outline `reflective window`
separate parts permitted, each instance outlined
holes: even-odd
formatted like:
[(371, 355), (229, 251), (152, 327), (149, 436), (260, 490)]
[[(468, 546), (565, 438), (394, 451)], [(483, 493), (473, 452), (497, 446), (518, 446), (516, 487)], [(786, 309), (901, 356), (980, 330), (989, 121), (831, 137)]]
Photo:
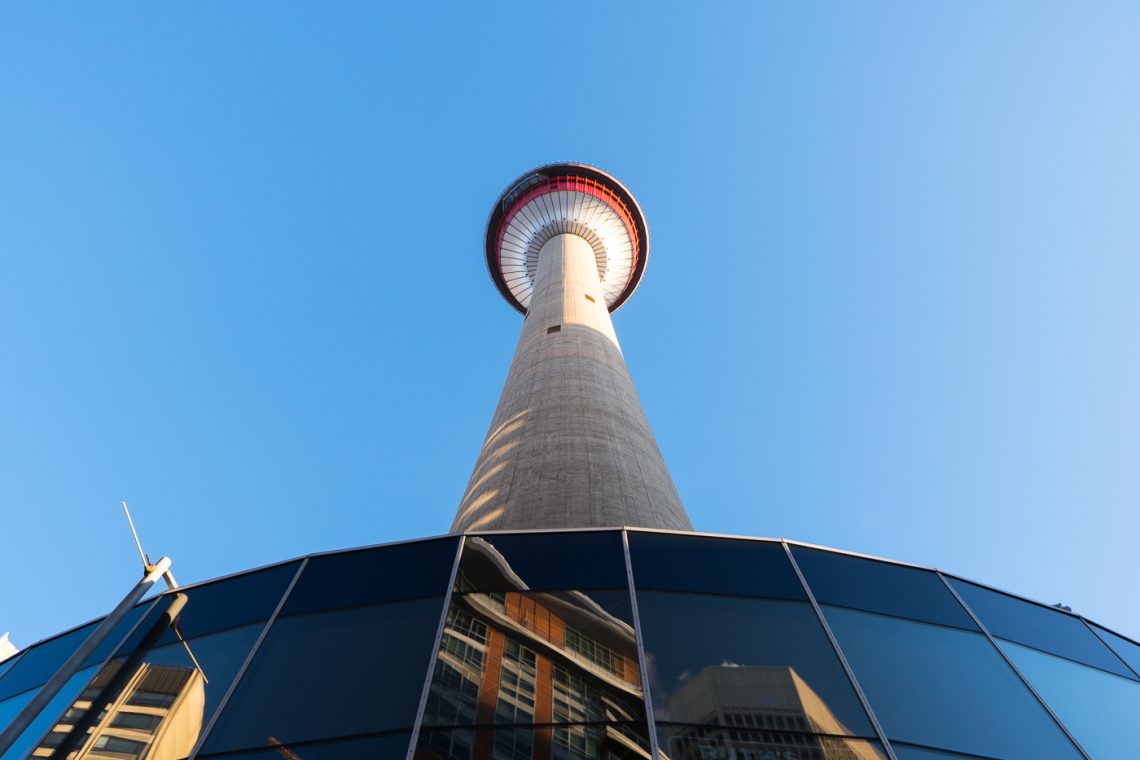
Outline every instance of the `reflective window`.
[(628, 587), (628, 581), (620, 532), (613, 531), (468, 536), (465, 541), (455, 590), (484, 592), (526, 589), (537, 591), (565, 589), (607, 589)]
[(738, 715), (726, 715), (726, 723), (714, 726), (683, 726), (657, 723), (658, 743), (663, 756), (671, 760), (709, 760), (745, 758), (791, 760), (828, 760), (833, 757), (848, 760), (883, 760), (887, 757), (879, 742), (843, 737), (830, 737), (801, 733), (789, 727), (793, 720), (782, 721), (779, 712), (763, 716), (746, 711)]
[(98, 623), (92, 623), (63, 635), (46, 641), (24, 651), (23, 656), (0, 681), (0, 700), (41, 685), (46, 682), (95, 628)]
[(196, 757), (204, 760), (261, 760), (357, 760), (406, 760), (410, 738), (410, 732), (396, 732), (379, 735), (313, 742), (274, 743), (271, 748), (228, 754), (200, 754)]
[(152, 608), (154, 599), (149, 599), (129, 610), (124, 617), (104, 640), (93, 651), (82, 663), (83, 667), (102, 664), (116, 651), (144, 614)]
[(572, 724), (518, 727), (500, 727), (477, 729), (456, 729), (426, 728), (421, 730), (414, 756), (415, 760), (473, 760), (480, 757), (489, 760), (615, 760), (649, 756), (650, 747), (644, 738), (648, 731), (644, 724), (609, 723), (584, 725)]
[(694, 724), (723, 723), (727, 715), (750, 715), (761, 723), (778, 714), (789, 722), (788, 730), (843, 735), (874, 736), (871, 725), (812, 607), (807, 603), (730, 597), (639, 591), (637, 597), (654, 711), (659, 720)]
[(896, 742), (890, 742), (898, 760), (953, 760), (957, 759), (968, 760), (978, 760), (976, 755), (966, 755), (903, 744)]
[(705, 592), (801, 600), (807, 598), (781, 544), (754, 540), (722, 539), (629, 531), (630, 556), (635, 585), (641, 589)]
[(1140, 683), (1123, 678), (1018, 644), (1002, 642), (1001, 647), (1047, 703), (1089, 755), (1100, 760), (1132, 760), (1140, 756), (1140, 733), (1137, 729), (1137, 719), (1140, 714)]
[(939, 577), (933, 572), (830, 552), (792, 546), (793, 555), (818, 603), (836, 605), (973, 630), (978, 628)]
[(1137, 678), (1105, 644), (1096, 637), (1080, 619), (1062, 612), (952, 578), (947, 578), (993, 636), (1023, 644), (1131, 678)]
[[(183, 639), (195, 638), (224, 630), (267, 620), (279, 603), (283, 594), (295, 575), (300, 563), (296, 561), (261, 570), (179, 590), (189, 600), (177, 621), (177, 630), (167, 627), (156, 645), (174, 644)], [(153, 622), (147, 622), (137, 628), (118, 654), (130, 654), (153, 627)], [(163, 614), (164, 607), (157, 607), (151, 617)]]
[(1135, 643), (1099, 626), (1093, 626), (1094, 630), (1133, 671), (1140, 674), (1140, 645)]
[[(55, 719), (64, 712), (67, 706), (91, 679), (97, 668), (89, 667), (79, 671), (68, 680), (58, 694), (54, 697), (8, 750), (1, 756), (2, 760), (20, 760), (34, 748), (44, 734), (50, 730)], [(29, 694), (25, 704), (34, 696)]]
[(11, 668), (20, 657), (21, 652), (17, 652), (0, 663), (0, 679)]
[(315, 557), (311, 558), (289, 596), (282, 611), (284, 615), (330, 610), (412, 598), (444, 595), (450, 578), (458, 542), (457, 537), (437, 540), (421, 541)]
[(1081, 757), (1064, 734), (982, 634), (835, 607), (825, 607), (825, 615), (855, 675), (889, 739), (1012, 760), (1050, 758)]
[(331, 612), (278, 618), (266, 637), (204, 745), (204, 752), (219, 752), (300, 742), (408, 728), (413, 725), (441, 612), (441, 598), (428, 598), (367, 607), (357, 607)]
[[(504, 724), (619, 722), (641, 725), (645, 719), (644, 698), (628, 590), (612, 591), (503, 592), (454, 594), (438, 652), (423, 718), (423, 726), (434, 727)], [(640, 735), (637, 740), (648, 747), (647, 735)]]
[(6, 700), (0, 701), (0, 730), (9, 725), (24, 707), (34, 697), (38, 689), (26, 691), (16, 696), (14, 696)]

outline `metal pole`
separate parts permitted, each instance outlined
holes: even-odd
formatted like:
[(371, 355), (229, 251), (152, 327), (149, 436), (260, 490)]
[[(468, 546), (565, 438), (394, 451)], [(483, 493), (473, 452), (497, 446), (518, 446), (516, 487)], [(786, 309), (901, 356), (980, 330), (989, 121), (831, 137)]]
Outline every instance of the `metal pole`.
[(84, 661), (102, 644), (131, 609), (156, 582), (168, 572), (171, 561), (168, 557), (163, 557), (155, 565), (148, 567), (145, 575), (138, 583), (104, 619), (88, 637), (64, 663), (0, 735), (0, 756), (4, 755), (29, 726), (59, 693), (67, 682), (79, 671)]

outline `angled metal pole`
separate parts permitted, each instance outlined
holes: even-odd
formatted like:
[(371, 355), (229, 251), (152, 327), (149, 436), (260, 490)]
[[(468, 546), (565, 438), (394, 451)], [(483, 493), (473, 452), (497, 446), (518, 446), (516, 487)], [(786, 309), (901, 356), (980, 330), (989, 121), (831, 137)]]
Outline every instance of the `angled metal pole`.
[(147, 567), (147, 572), (139, 582), (103, 620), (88, 637), (64, 663), (0, 735), (0, 756), (4, 755), (31, 724), (59, 693), (67, 682), (79, 671), (84, 661), (103, 643), (131, 609), (159, 579), (168, 573), (171, 561), (168, 557), (163, 557), (156, 564)]

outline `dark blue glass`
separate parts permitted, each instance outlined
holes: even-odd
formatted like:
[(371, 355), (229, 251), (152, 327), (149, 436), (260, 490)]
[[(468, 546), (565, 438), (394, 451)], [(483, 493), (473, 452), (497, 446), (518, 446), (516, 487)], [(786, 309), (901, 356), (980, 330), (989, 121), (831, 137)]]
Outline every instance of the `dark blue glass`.
[(413, 756), (414, 760), (474, 760), (481, 757), (490, 760), (613, 760), (650, 757), (646, 725), (610, 722), (599, 724), (568, 724), (552, 726), (500, 727), (481, 729), (422, 729)]
[(799, 732), (874, 737), (870, 722), (812, 607), (809, 603), (730, 596), (638, 591), (637, 603), (654, 712), (658, 720), (688, 724), (719, 723), (725, 711), (760, 714), (782, 713), (793, 723), (788, 728)]
[(948, 579), (957, 591), (993, 636), (1029, 646), (1130, 678), (1137, 677), (1080, 619), (1069, 614), (956, 579)]
[(276, 744), (271, 748), (235, 753), (197, 755), (202, 760), (281, 760), (291, 758), (302, 760), (360, 760), (364, 758), (371, 760), (406, 760), (410, 738), (410, 732), (397, 732), (365, 737), (356, 737), (323, 742)]
[(719, 758), (746, 758), (790, 760), (810, 760), (836, 758), (855, 760), (873, 760), (887, 757), (879, 742), (847, 737), (832, 737), (800, 733), (788, 728), (786, 715), (778, 711), (763, 713), (741, 711), (724, 714), (725, 724), (710, 726), (677, 725), (657, 723), (658, 744), (663, 756), (673, 760), (705, 760)]
[(51, 729), (56, 719), (90, 680), (96, 671), (96, 667), (89, 667), (75, 673), (64, 685), (60, 691), (47, 705), (18, 738), (8, 751), (0, 756), (0, 760), (20, 760), (30, 753), (43, 735)]
[(807, 596), (781, 544), (754, 540), (727, 539), (629, 531), (630, 554), (635, 586), (639, 589), (702, 592), (796, 600), (806, 600)]
[(39, 686), (46, 682), (95, 628), (98, 623), (91, 623), (73, 631), (40, 643), (24, 651), (21, 658), (0, 681), (0, 700)]
[(1140, 756), (1140, 734), (1137, 730), (1137, 720), (1140, 715), (1140, 683), (1021, 645), (1002, 641), (1001, 647), (1091, 757), (1101, 760), (1133, 760)]
[(1042, 758), (1080, 758), (1077, 750), (983, 634), (842, 608), (824, 607), (825, 616), (888, 739), (1009, 760), (1038, 760)]
[(442, 598), (438, 597), (279, 618), (273, 625), (204, 744), (203, 752), (212, 753), (322, 740), (411, 728), (422, 693), (441, 613)]
[(465, 541), (455, 590), (488, 592), (527, 589), (534, 591), (577, 589), (581, 590), (626, 588), (628, 584), (621, 533), (617, 531), (596, 531), (592, 532), (573, 532), (468, 536)]
[(0, 679), (2, 679), (4, 674), (20, 659), (20, 652), (17, 652), (0, 663)]
[(973, 621), (936, 574), (929, 571), (820, 550), (792, 547), (793, 555), (818, 603), (842, 606), (978, 631)]
[(1093, 626), (1094, 630), (1135, 673), (1140, 674), (1140, 645), (1130, 640), (1124, 638), (1100, 626)]
[(966, 755), (947, 751), (943, 751), (903, 744), (896, 742), (890, 742), (898, 760), (989, 760), (977, 755)]
[(345, 608), (413, 598), (442, 595), (447, 591), (459, 539), (453, 538), (412, 542), (363, 550), (311, 557), (282, 610), (282, 615), (288, 615)]

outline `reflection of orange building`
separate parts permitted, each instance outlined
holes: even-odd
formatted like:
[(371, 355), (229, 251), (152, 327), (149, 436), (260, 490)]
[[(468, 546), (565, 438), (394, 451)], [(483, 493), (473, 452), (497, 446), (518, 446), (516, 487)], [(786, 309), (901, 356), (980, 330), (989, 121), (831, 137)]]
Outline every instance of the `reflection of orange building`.
[[(757, 667), (726, 664), (705, 668), (690, 678), (669, 698), (669, 719), (678, 723), (703, 724), (699, 727), (674, 727), (660, 749), (673, 760), (715, 760), (719, 758), (756, 757), (791, 758), (798, 760), (881, 760), (882, 756), (873, 746), (862, 740), (838, 738), (851, 733), (837, 718), (823, 699), (791, 667)], [(810, 736), (806, 733), (831, 735), (836, 738)]]
[[(77, 741), (74, 750), (67, 754), (68, 760), (179, 760), (188, 756), (202, 729), (205, 699), (204, 681), (201, 673), (194, 668), (165, 665), (141, 664), (114, 699), (108, 703), (86, 737)], [(53, 757), (75, 724), (118, 674), (116, 667), (108, 666), (98, 674), (64, 714), (53, 730), (33, 752), (32, 757)]]
[[(530, 593), (491, 545), (479, 541), (481, 561), (465, 564), (447, 619), (426, 710), (418, 757), (487, 759), (505, 757), (515, 760), (544, 760), (551, 757), (596, 757), (603, 748), (617, 757), (649, 756), (644, 727), (564, 725), (609, 722), (644, 722), (643, 697), (634, 632), (630, 624), (608, 612), (584, 591)], [(481, 594), (474, 589), (509, 587), (523, 589)], [(495, 731), (470, 732), (471, 727), (496, 727)], [(512, 724), (526, 727), (513, 729), (497, 728)]]

